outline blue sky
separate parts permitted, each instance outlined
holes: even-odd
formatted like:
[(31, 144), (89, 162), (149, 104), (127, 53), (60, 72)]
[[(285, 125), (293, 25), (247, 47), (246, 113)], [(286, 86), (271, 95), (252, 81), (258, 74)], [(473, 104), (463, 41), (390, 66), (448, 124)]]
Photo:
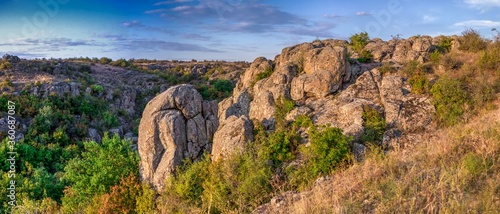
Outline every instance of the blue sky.
[(307, 1), (291, 0), (145, 0), (117, 0), (99, 1), (77, 0), (0, 0), (0, 54), (8, 53), (18, 55), (25, 58), (46, 57), (64, 58), (71, 57), (110, 57), (114, 59), (123, 58), (223, 60), (240, 60), (251, 61), (258, 56), (262, 56), (273, 59), (284, 47), (313, 40), (330, 38), (345, 39), (358, 32), (367, 31), (372, 38), (376, 37), (388, 40), (394, 35), (400, 35), (404, 38), (418, 34), (431, 36), (460, 34), (465, 28), (474, 28), (487, 38), (492, 38), (492, 28), (500, 29), (500, 0), (449, 0), (445, 1), (417, 0), (388, 0), (384, 1), (362, 0), (353, 1), (331, 0), (311, 0)]

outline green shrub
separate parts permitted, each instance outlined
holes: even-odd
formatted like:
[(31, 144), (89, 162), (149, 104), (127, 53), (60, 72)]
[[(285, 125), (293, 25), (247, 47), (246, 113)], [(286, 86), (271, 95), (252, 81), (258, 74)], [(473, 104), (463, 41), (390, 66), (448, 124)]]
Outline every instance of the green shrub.
[(350, 42), (350, 44), (353, 48), (353, 49), (359, 53), (363, 50), (365, 46), (369, 43), (370, 39), (367, 32), (361, 32), (353, 35), (349, 38)]
[(423, 65), (422, 65), (417, 61), (414, 60), (409, 62), (404, 65), (402, 70), (405, 75), (408, 76), (408, 80), (412, 87), (412, 93), (419, 94), (423, 94), (427, 91), (428, 83), (427, 79), (425, 75), (427, 72), (428, 68)]
[(131, 174), (138, 174), (139, 157), (137, 153), (131, 150), (130, 142), (126, 140), (122, 140), (116, 135), (110, 138), (106, 133), (100, 146), (97, 142), (85, 142), (85, 151), (78, 157), (71, 159), (65, 169), (65, 173), (63, 179), (70, 183), (70, 188), (66, 189), (62, 200), (65, 212), (74, 213), (78, 212), (88, 205), (91, 201), (93, 197), (107, 193), (111, 187), (119, 183), (121, 179)]
[(469, 104), (470, 100), (470, 95), (465, 89), (464, 84), (460, 81), (456, 79), (452, 79), (447, 77), (442, 77), (434, 84), (430, 90), (436, 110), (438, 121), (442, 125), (447, 126), (451, 126), (456, 124), (462, 121), (462, 117), (464, 113), (466, 104)]
[(442, 55), (442, 52), (441, 52), (436, 49), (436, 50), (429, 55), (430, 61), (436, 64), (439, 63), (440, 60)]
[(420, 72), (416, 72), (409, 80), (410, 85), (411, 83), (412, 89), (412, 93), (419, 94), (424, 94), (427, 90), (428, 85), (428, 81), (425, 75)]
[(473, 29), (466, 29), (466, 30), (462, 32), (462, 36), (460, 38), (460, 44), (461, 42), (459, 49), (460, 50), (471, 52), (478, 52), (483, 50), (486, 49), (487, 45), (486, 41), (485, 41), (479, 33), (479, 32)]
[(263, 142), (260, 151), (261, 155), (260, 155), (262, 159), (267, 160), (271, 160), (275, 166), (279, 166), (281, 163), (289, 161), (294, 159), (296, 150), (299, 143), (299, 136), (295, 132), (291, 132), (288, 130), (277, 130), (269, 135), (265, 141)]
[(114, 66), (117, 66), (121, 67), (126, 68), (132, 65), (131, 62), (128, 61), (124, 59), (119, 59), (117, 60), (110, 63), (110, 64)]
[(96, 84), (92, 85), (91, 84), (91, 88), (92, 92), (99, 94), (103, 92), (104, 90), (103, 86)]
[(250, 213), (258, 206), (269, 200), (272, 188), (269, 182), (271, 180), (272, 172), (270, 166), (263, 161), (256, 158), (251, 149), (248, 149), (246, 153), (240, 156), (234, 156), (226, 160), (212, 163), (207, 171), (208, 173), (208, 179), (203, 183), (204, 191), (202, 197), (203, 205), (204, 209), (210, 213)]
[(350, 44), (353, 48), (359, 55), (358, 59), (357, 60), (362, 63), (366, 63), (371, 61), (373, 57), (373, 55), (368, 51), (363, 48), (369, 43), (370, 39), (367, 32), (362, 32), (351, 36), (349, 39), (350, 40)]
[(264, 71), (264, 72), (257, 74), (255, 82), (257, 82), (263, 79), (270, 77), (274, 70), (272, 66), (267, 66)]
[(362, 138), (360, 139), (367, 144), (372, 143), (379, 143), (382, 141), (385, 130), (386, 121), (383, 115), (377, 111), (377, 109), (368, 105), (364, 105), (363, 108), (363, 116), (362, 114), (364, 131)]
[(108, 64), (112, 62), (112, 59), (105, 57), (101, 57), (103, 58), (100, 58), (99, 62), (100, 64), (104, 64), (104, 65)]
[[(496, 43), (491, 45), (488, 49), (481, 53), (481, 55), (478, 61), (478, 64), (481, 69), (487, 70), (498, 71), (500, 67), (500, 41), (496, 42)], [(500, 73), (496, 74), (500, 76)]]
[(1, 63), (0, 64), (0, 70), (6, 70), (11, 69), (12, 66), (10, 62), (6, 61)]
[(438, 51), (442, 53), (447, 53), (451, 51), (452, 44), (453, 40), (453, 38), (449, 37), (444, 37), (438, 42), (437, 49)]
[(373, 57), (373, 56), (369, 51), (365, 50), (362, 50), (359, 52), (359, 56), (357, 60), (361, 63), (367, 63), (372, 61)]
[(104, 123), (105, 126), (109, 128), (115, 127), (119, 125), (119, 122), (115, 115), (108, 111), (104, 111), (106, 112), (102, 113), (102, 119)]
[(275, 114), (276, 122), (277, 126), (286, 125), (284, 124), (286, 115), (295, 108), (295, 102), (292, 100), (282, 97), (280, 97), (276, 103), (275, 110)]
[(286, 169), (290, 185), (297, 187), (301, 189), (311, 184), (311, 182), (319, 176), (328, 174), (337, 167), (349, 162), (352, 156), (349, 147), (350, 138), (342, 134), (342, 130), (338, 128), (326, 127), (321, 127), (321, 131), (315, 127), (309, 128), (310, 140), (310, 147), (302, 147), (302, 150), (306, 163), (296, 169), (290, 168)]
[(207, 170), (211, 162), (209, 155), (205, 155), (200, 161), (196, 161), (186, 160), (184, 164), (176, 169), (175, 176), (169, 177), (166, 182), (163, 193), (162, 193), (164, 197), (177, 197), (193, 205), (201, 205), (201, 198), (203, 191), (203, 185), (208, 175)]

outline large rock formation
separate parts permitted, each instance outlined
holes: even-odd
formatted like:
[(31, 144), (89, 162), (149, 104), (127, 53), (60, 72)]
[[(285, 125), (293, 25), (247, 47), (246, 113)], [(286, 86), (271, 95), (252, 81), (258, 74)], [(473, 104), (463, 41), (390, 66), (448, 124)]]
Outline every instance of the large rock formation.
[[(383, 114), (387, 122), (383, 144), (390, 145), (397, 143), (403, 132), (409, 134), (415, 131), (429, 128), (435, 111), (428, 98), (410, 93), (411, 87), (404, 76), (398, 73), (382, 75), (376, 68), (379, 64), (369, 64), (349, 63), (347, 56), (349, 50), (348, 45), (345, 41), (335, 40), (325, 40), (301, 44), (283, 49), (282, 53), (275, 58), (274, 63), (264, 58), (257, 58), (243, 75), (232, 96), (223, 101), (219, 105), (219, 119), (221, 124), (215, 135), (213, 155), (214, 159), (218, 159), (244, 149), (245, 142), (252, 140), (252, 124), (260, 123), (268, 130), (274, 129), (275, 120), (274, 116), (277, 100), (283, 98), (294, 100), (297, 105), (287, 118), (291, 121), (301, 112), (312, 116), (314, 125), (329, 124), (342, 129), (346, 135), (352, 136), (355, 144), (354, 148), (362, 148), (361, 139), (364, 133), (364, 121), (363, 116), (364, 106), (371, 106)], [(402, 40), (392, 40), (387, 42), (377, 39), (370, 42), (366, 48), (373, 53), (376, 61), (387, 61), (395, 63), (402, 63), (412, 60), (426, 61), (429, 53), (435, 49), (432, 37), (423, 36)], [(259, 80), (256, 77), (266, 69), (274, 66), (274, 72), (267, 78)]]
[(203, 100), (201, 96), (192, 85), (178, 85), (167, 90), (154, 98), (147, 104), (142, 117), (139, 128), (138, 148), (141, 159), (140, 164), (140, 170), (141, 178), (151, 183), (157, 189), (162, 189), (165, 180), (182, 161), (186, 158), (195, 159), (200, 157), (204, 151), (210, 152), (212, 137), (218, 126), (217, 111), (217, 103)]

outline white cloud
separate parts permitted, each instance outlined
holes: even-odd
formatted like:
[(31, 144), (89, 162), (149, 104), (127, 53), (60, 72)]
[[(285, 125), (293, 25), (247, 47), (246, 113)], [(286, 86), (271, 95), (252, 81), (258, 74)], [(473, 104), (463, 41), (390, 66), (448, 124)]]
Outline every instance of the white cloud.
[(464, 0), (464, 4), (465, 3), (475, 8), (484, 10), (493, 7), (500, 7), (500, 0)]
[(438, 17), (433, 16), (429, 15), (425, 15), (423, 18), (423, 21), (426, 23), (428, 23), (436, 21), (438, 18)]
[(470, 20), (466, 21), (453, 24), (456, 26), (475, 27), (482, 27), (487, 28), (500, 27), (500, 23), (499, 21), (483, 20)]
[(371, 14), (369, 13), (364, 11), (363, 11), (356, 12), (356, 15), (359, 16), (366, 16)]

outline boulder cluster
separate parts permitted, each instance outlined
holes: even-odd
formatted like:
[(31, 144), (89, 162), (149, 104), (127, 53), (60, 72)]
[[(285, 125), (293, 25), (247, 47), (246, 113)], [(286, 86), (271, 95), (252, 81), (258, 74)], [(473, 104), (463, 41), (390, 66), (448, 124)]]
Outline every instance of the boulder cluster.
[[(351, 51), (346, 41), (332, 39), (301, 44), (286, 48), (273, 61), (259, 56), (242, 75), (231, 96), (218, 103), (204, 101), (192, 86), (184, 85), (171, 88), (151, 101), (144, 112), (139, 131), (139, 150), (141, 157), (141, 175), (143, 179), (151, 181), (156, 187), (161, 187), (164, 180), (184, 158), (196, 159), (204, 151), (211, 153), (213, 162), (244, 151), (246, 143), (253, 140), (253, 130), (256, 123), (262, 124), (267, 130), (274, 130), (276, 122), (275, 113), (277, 103), (283, 98), (293, 100), (296, 104), (295, 108), (287, 115), (286, 120), (292, 121), (299, 115), (305, 114), (311, 117), (314, 125), (329, 125), (341, 128), (346, 135), (352, 136), (354, 152), (358, 154), (363, 152), (366, 145), (362, 145), (361, 136), (365, 133), (363, 114), (364, 107), (369, 106), (379, 111), (386, 121), (385, 131), (382, 144), (389, 146), (397, 146), (400, 140), (411, 136), (414, 132), (430, 129), (435, 108), (427, 97), (410, 93), (411, 87), (406, 77), (396, 73), (382, 74), (377, 68), (382, 61), (401, 63), (411, 60), (427, 60), (429, 53), (435, 49), (432, 37), (423, 37), (406, 40), (385, 42), (375, 39), (365, 47), (373, 52), (375, 63), (363, 64), (349, 60), (348, 56)], [(260, 78), (270, 69), (274, 70), (268, 77)]]

